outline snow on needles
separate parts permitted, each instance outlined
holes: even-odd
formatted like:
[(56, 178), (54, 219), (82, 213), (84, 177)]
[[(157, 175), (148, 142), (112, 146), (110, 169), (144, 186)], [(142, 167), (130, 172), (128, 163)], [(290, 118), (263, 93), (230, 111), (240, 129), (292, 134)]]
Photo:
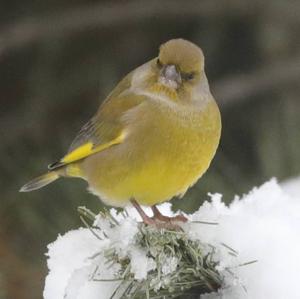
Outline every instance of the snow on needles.
[[(300, 197), (290, 196), (278, 184), (274, 179), (258, 188), (254, 188), (249, 194), (240, 198), (236, 197), (229, 207), (223, 203), (219, 194), (211, 195), (211, 201), (204, 203), (196, 213), (188, 216), (191, 221), (183, 226), (184, 231), (191, 239), (210, 244), (216, 248), (216, 258), (219, 262), (218, 269), (225, 279), (223, 288), (217, 293), (202, 295), (200, 299), (254, 299), (264, 299), (268, 298), (277, 299), (299, 299), (300, 249)], [(137, 232), (136, 215), (133, 210), (128, 209), (128, 218), (121, 218), (115, 211), (111, 212), (117, 220), (122, 222), (118, 228), (113, 229), (98, 218), (95, 224), (103, 230), (108, 238), (101, 240), (97, 238), (87, 229), (73, 230), (58, 238), (54, 243), (48, 245), (48, 263), (49, 273), (45, 280), (44, 299), (94, 299), (98, 298), (109, 299), (119, 283), (113, 280), (115, 274), (119, 271), (118, 267), (108, 267), (102, 252), (111, 245), (120, 254), (130, 256), (131, 266), (135, 279), (142, 280), (147, 277), (147, 273), (155, 267), (154, 261), (146, 256), (143, 248), (135, 246), (133, 241)], [(177, 262), (168, 256), (165, 264), (164, 273), (176, 272)], [(170, 215), (170, 204), (165, 204), (161, 207)], [(202, 221), (215, 222), (219, 225), (210, 225), (199, 222)], [(119, 298), (116, 294), (115, 299)]]

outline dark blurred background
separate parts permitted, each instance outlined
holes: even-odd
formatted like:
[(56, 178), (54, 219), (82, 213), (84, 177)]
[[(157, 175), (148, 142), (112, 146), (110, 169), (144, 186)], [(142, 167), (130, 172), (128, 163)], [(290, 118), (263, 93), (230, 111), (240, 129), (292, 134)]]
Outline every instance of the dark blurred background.
[(300, 84), (300, 2), (296, 0), (224, 1), (219, 0), (153, 1), (112, 1), (52, 0), (34, 1), (2, 0), (0, 4), (0, 120), (1, 139), (0, 146), (0, 185), (1, 189), (0, 214), (0, 299), (29, 299), (41, 298), (45, 276), (47, 272), (45, 252), (48, 243), (55, 240), (58, 235), (81, 225), (77, 211), (78, 205), (85, 205), (95, 211), (101, 208), (100, 200), (86, 192), (86, 184), (79, 180), (62, 180), (40, 191), (26, 194), (18, 194), (19, 187), (30, 179), (44, 172), (47, 165), (63, 155), (78, 130), (95, 112), (99, 104), (113, 87), (125, 74), (156, 55), (159, 44), (175, 37), (181, 37), (191, 40), (201, 46), (206, 56), (206, 70), (212, 91), (220, 105), (223, 121), (223, 129), (221, 145), (209, 171), (186, 195), (184, 200), (174, 199), (175, 207), (188, 212), (195, 210), (207, 197), (207, 192), (221, 192), (228, 203), (235, 194), (241, 194), (275, 176), (280, 180), (299, 175), (300, 171)]

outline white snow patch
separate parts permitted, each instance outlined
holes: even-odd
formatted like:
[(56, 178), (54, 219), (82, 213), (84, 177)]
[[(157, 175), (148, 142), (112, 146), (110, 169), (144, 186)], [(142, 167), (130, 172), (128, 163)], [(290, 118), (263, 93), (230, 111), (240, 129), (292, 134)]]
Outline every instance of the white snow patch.
[(284, 191), (291, 196), (300, 199), (300, 177), (295, 177), (297, 178), (291, 178), (284, 181), (280, 184)]
[[(48, 254), (47, 252), (48, 259), (47, 263), (49, 271), (48, 277), (46, 277), (44, 293), (44, 298), (55, 298), (57, 299), (62, 298), (66, 295), (67, 287), (72, 293), (74, 288), (78, 285), (78, 275), (84, 275), (83, 273), (90, 264), (89, 258), (105, 245), (107, 241), (103, 242), (94, 237), (88, 229), (80, 228), (77, 230), (70, 231), (63, 236), (59, 236), (55, 242), (48, 245)], [(69, 281), (71, 278), (74, 283), (74, 286), (69, 285)], [(77, 273), (79, 269), (83, 270), (82, 274)], [(84, 284), (84, 280), (79, 283)]]
[(153, 259), (146, 256), (146, 251), (140, 248), (132, 248), (130, 252), (131, 262), (131, 268), (132, 272), (134, 275), (135, 279), (139, 280), (140, 281), (147, 278), (147, 273), (152, 270), (156, 268), (156, 264)]
[(165, 275), (167, 275), (173, 272), (177, 269), (178, 263), (178, 259), (175, 257), (165, 257), (163, 266), (162, 267), (162, 273)]
[[(298, 285), (300, 269), (300, 196), (291, 196), (279, 186), (275, 179), (258, 188), (254, 188), (249, 194), (236, 199), (227, 207), (221, 200), (221, 194), (211, 195), (211, 201), (204, 203), (196, 213), (188, 216), (190, 220), (197, 221), (217, 222), (218, 226), (191, 222), (183, 226), (189, 237), (215, 246), (217, 250), (217, 258), (220, 262), (219, 269), (226, 278), (226, 287), (219, 292), (201, 296), (201, 299), (268, 299), (299, 299)], [(131, 269), (136, 279), (141, 280), (147, 276), (147, 272), (155, 267), (154, 261), (147, 257), (142, 248), (136, 248), (133, 241), (138, 230), (136, 221), (138, 217), (133, 209), (127, 209), (129, 217), (125, 219), (113, 211), (113, 215), (122, 224), (116, 228), (111, 228), (100, 219), (98, 225), (105, 228), (105, 233), (109, 236), (109, 240), (103, 241), (97, 239), (88, 229), (80, 229), (69, 232), (48, 246), (48, 263), (49, 273), (47, 277), (44, 292), (44, 299), (99, 299), (108, 299), (120, 282), (101, 282), (91, 278), (107, 279), (112, 278), (118, 271), (118, 267), (108, 269), (101, 254), (92, 256), (113, 244), (118, 252), (131, 257)], [(175, 270), (178, 262), (167, 256), (163, 271), (166, 275)], [(171, 215), (170, 204), (163, 204), (164, 214)], [(258, 261), (248, 265), (240, 265), (254, 260)], [(234, 274), (229, 274), (228, 269)], [(162, 285), (168, 282), (162, 281)]]

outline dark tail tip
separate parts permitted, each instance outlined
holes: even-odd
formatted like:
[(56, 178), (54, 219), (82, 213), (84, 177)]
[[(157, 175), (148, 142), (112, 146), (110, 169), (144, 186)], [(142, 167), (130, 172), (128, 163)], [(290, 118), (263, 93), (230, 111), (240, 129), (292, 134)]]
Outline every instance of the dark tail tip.
[(53, 163), (49, 165), (48, 164), (48, 169), (51, 170), (53, 170), (61, 167), (65, 165), (65, 164), (60, 161), (58, 161)]

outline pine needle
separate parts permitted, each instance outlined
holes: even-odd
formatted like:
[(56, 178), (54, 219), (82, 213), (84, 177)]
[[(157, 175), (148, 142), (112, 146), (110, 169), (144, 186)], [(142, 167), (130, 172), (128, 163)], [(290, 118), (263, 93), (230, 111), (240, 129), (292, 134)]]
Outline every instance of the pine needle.
[[(95, 281), (121, 281), (111, 296), (111, 299), (121, 298), (119, 299), (165, 299), (178, 298), (183, 295), (194, 294), (200, 295), (206, 293), (217, 291), (223, 285), (223, 278), (220, 273), (216, 270), (218, 263), (214, 261), (215, 248), (207, 244), (203, 244), (199, 241), (192, 240), (182, 231), (159, 229), (140, 223), (138, 232), (135, 237), (135, 242), (133, 245), (144, 250), (147, 257), (155, 261), (155, 265), (154, 270), (148, 271), (146, 279), (140, 280), (135, 279), (131, 266), (131, 257), (127, 256), (119, 256), (118, 252), (112, 245), (101, 253), (105, 259), (105, 264), (109, 267), (119, 265), (121, 269), (116, 277), (109, 279), (105, 278), (101, 279), (91, 278)], [(92, 221), (96, 219), (96, 215), (84, 207), (80, 207), (79, 210), (82, 218), (85, 217)], [(110, 222), (111, 227), (116, 227), (120, 225), (118, 221), (111, 215), (109, 211), (104, 212), (100, 215)], [(166, 261), (172, 259), (176, 260), (175, 268), (167, 271), (165, 269), (170, 266)], [(125, 219), (129, 216), (126, 214), (121, 214)], [(84, 220), (85, 226), (89, 224)]]

